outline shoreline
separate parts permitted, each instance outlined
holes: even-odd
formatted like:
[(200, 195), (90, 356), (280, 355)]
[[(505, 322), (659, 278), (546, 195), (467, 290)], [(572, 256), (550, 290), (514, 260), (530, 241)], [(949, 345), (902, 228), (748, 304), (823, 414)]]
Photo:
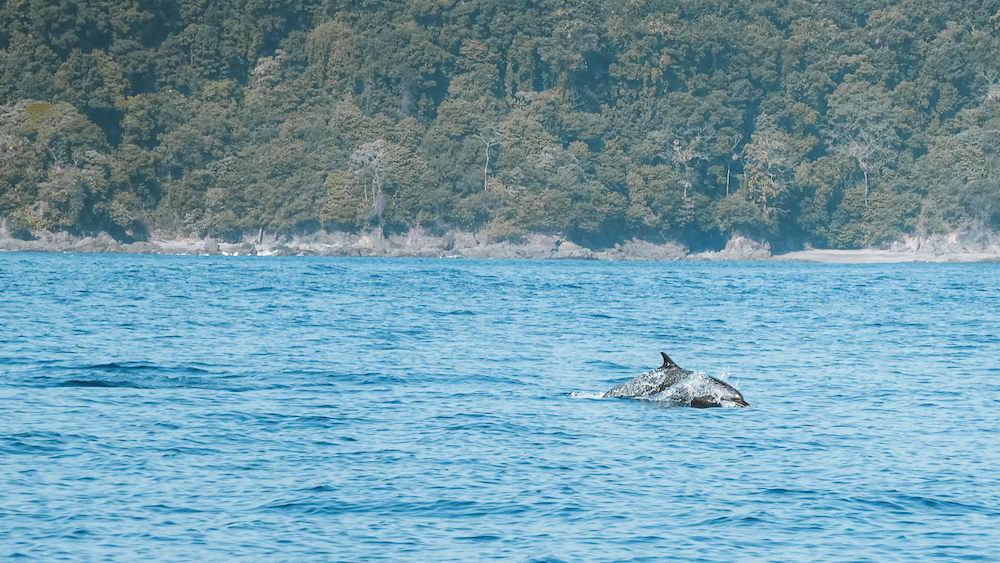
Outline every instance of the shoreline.
[(32, 241), (12, 238), (5, 232), (0, 232), (0, 252), (97, 253), (256, 256), (406, 257), (490, 259), (566, 259), (620, 261), (767, 261), (845, 264), (947, 263), (1000, 263), (1000, 244), (992, 240), (970, 243), (953, 234), (926, 238), (912, 237), (887, 249), (834, 250), (809, 248), (772, 256), (769, 245), (738, 236), (731, 239), (723, 250), (692, 253), (683, 245), (671, 242), (659, 244), (633, 239), (604, 250), (589, 249), (554, 235), (532, 234), (519, 243), (503, 242), (481, 243), (473, 232), (451, 231), (442, 236), (433, 236), (420, 229), (413, 229), (408, 233), (382, 238), (379, 233), (355, 234), (342, 232), (322, 233), (279, 241), (267, 236), (263, 243), (245, 242), (233, 244), (191, 237), (167, 237), (157, 232), (147, 241), (123, 244), (104, 233), (91, 237), (75, 238), (66, 233), (36, 232)]
[(1000, 263), (1000, 254), (987, 252), (953, 252), (931, 253), (906, 253), (888, 250), (871, 249), (851, 250), (838, 250), (815, 249), (792, 252), (772, 257), (771, 261), (823, 263), (834, 264), (880, 264), (925, 263), (941, 264), (950, 263)]

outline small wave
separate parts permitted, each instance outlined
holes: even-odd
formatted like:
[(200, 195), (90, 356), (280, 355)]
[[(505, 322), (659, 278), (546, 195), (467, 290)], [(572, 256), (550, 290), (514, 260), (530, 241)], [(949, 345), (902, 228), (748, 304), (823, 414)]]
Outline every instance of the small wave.
[(918, 509), (931, 509), (947, 513), (959, 513), (996, 514), (996, 510), (986, 503), (966, 502), (962, 502), (954, 500), (920, 496), (897, 492), (894, 497), (898, 503), (915, 507)]
[(160, 372), (166, 375), (187, 374), (206, 374), (211, 372), (195, 365), (162, 366), (153, 364), (137, 363), (120, 363), (112, 362), (110, 363), (71, 367), (67, 369), (74, 371), (84, 371), (129, 374), (139, 374), (140, 372), (144, 375), (154, 372)]
[(754, 526), (768, 523), (770, 520), (760, 517), (749, 515), (734, 515), (732, 516), (721, 516), (707, 519), (697, 523), (698, 527), (713, 527), (724, 528), (732, 526)]
[(498, 541), (504, 538), (500, 536), (494, 535), (478, 535), (476, 536), (457, 536), (456, 539), (477, 542), (483, 542)]
[(82, 366), (70, 368), (76, 370), (115, 372), (127, 373), (132, 372), (161, 371), (167, 373), (208, 373), (208, 371), (199, 367), (181, 365), (181, 366), (168, 367), (151, 364), (135, 363), (137, 364), (111, 362), (111, 363)]
[(628, 366), (605, 360), (584, 360), (584, 363), (588, 365), (604, 371), (618, 371), (627, 372), (630, 368)]
[(578, 391), (574, 391), (567, 394), (568, 397), (576, 399), (599, 399), (603, 398), (604, 393), (602, 392)]
[(90, 387), (113, 388), (139, 388), (135, 385), (127, 382), (112, 382), (100, 380), (68, 380), (58, 384), (59, 387)]
[(107, 371), (130, 370), (130, 371), (149, 370), (158, 369), (158, 367), (154, 365), (137, 364), (135, 365), (125, 365), (112, 362), (113, 363), (90, 365), (92, 366), (86, 366), (78, 369), (98, 370)]
[(62, 451), (61, 445), (63, 438), (61, 434), (50, 432), (32, 432), (15, 434), (0, 440), (0, 454), (4, 455), (13, 454), (31, 454), (52, 453)]
[(147, 363), (110, 362), (97, 364), (73, 365), (53, 368), (44, 376), (35, 376), (33, 384), (45, 387), (90, 387), (152, 389), (157, 388), (218, 387), (218, 382), (214, 380), (222, 375), (205, 369), (204, 364), (192, 364), (172, 366), (164, 366)]

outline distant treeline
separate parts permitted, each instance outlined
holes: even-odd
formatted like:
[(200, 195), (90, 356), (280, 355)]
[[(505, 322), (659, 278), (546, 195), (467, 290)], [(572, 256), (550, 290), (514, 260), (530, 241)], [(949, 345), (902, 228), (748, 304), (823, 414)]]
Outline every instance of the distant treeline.
[(106, 231), (120, 238), (140, 239), (153, 229), (232, 239), (262, 231), (287, 235), (324, 229), (470, 229), (496, 240), (533, 232), (558, 232), (579, 242), (597, 244), (629, 238), (680, 240), (696, 246), (742, 234), (784, 245), (855, 247), (890, 241), (908, 233), (1000, 230), (1000, 0), (537, 0), (103, 0), (6, 0), (0, 9), (0, 215), (14, 234), (44, 229), (82, 234)]

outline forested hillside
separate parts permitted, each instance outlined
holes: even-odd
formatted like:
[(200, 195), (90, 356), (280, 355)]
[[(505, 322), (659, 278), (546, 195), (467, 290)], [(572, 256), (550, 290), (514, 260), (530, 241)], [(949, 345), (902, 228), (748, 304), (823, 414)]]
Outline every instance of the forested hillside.
[(141, 239), (154, 229), (233, 240), (262, 231), (283, 234), (328, 230), (467, 229), (496, 240), (533, 232), (562, 233), (571, 240), (598, 245), (633, 237), (713, 245), (737, 232), (789, 248), (803, 244), (852, 248), (891, 241), (906, 233), (998, 230), (1000, 214), (1000, 0), (684, 0), (641, 2), (626, 0), (154, 0), (0, 0), (0, 215), (14, 234), (43, 229), (81, 234), (106, 231), (121, 239)]

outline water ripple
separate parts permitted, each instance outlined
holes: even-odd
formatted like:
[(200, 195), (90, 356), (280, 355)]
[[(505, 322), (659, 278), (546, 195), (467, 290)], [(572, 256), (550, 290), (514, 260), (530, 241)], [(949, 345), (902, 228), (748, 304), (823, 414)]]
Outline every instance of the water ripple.
[[(0, 416), (0, 558), (35, 560), (280, 561), (785, 561), (992, 560), (1000, 527), (1000, 489), (992, 475), (997, 464), (998, 341), (989, 311), (1000, 310), (998, 265), (887, 265), (535, 262), (293, 258), (278, 260), (234, 260), (221, 257), (50, 255), (1, 253)], [(599, 399), (608, 388), (657, 365), (662, 350), (690, 370), (738, 383), (753, 408), (701, 410), (651, 402)]]

